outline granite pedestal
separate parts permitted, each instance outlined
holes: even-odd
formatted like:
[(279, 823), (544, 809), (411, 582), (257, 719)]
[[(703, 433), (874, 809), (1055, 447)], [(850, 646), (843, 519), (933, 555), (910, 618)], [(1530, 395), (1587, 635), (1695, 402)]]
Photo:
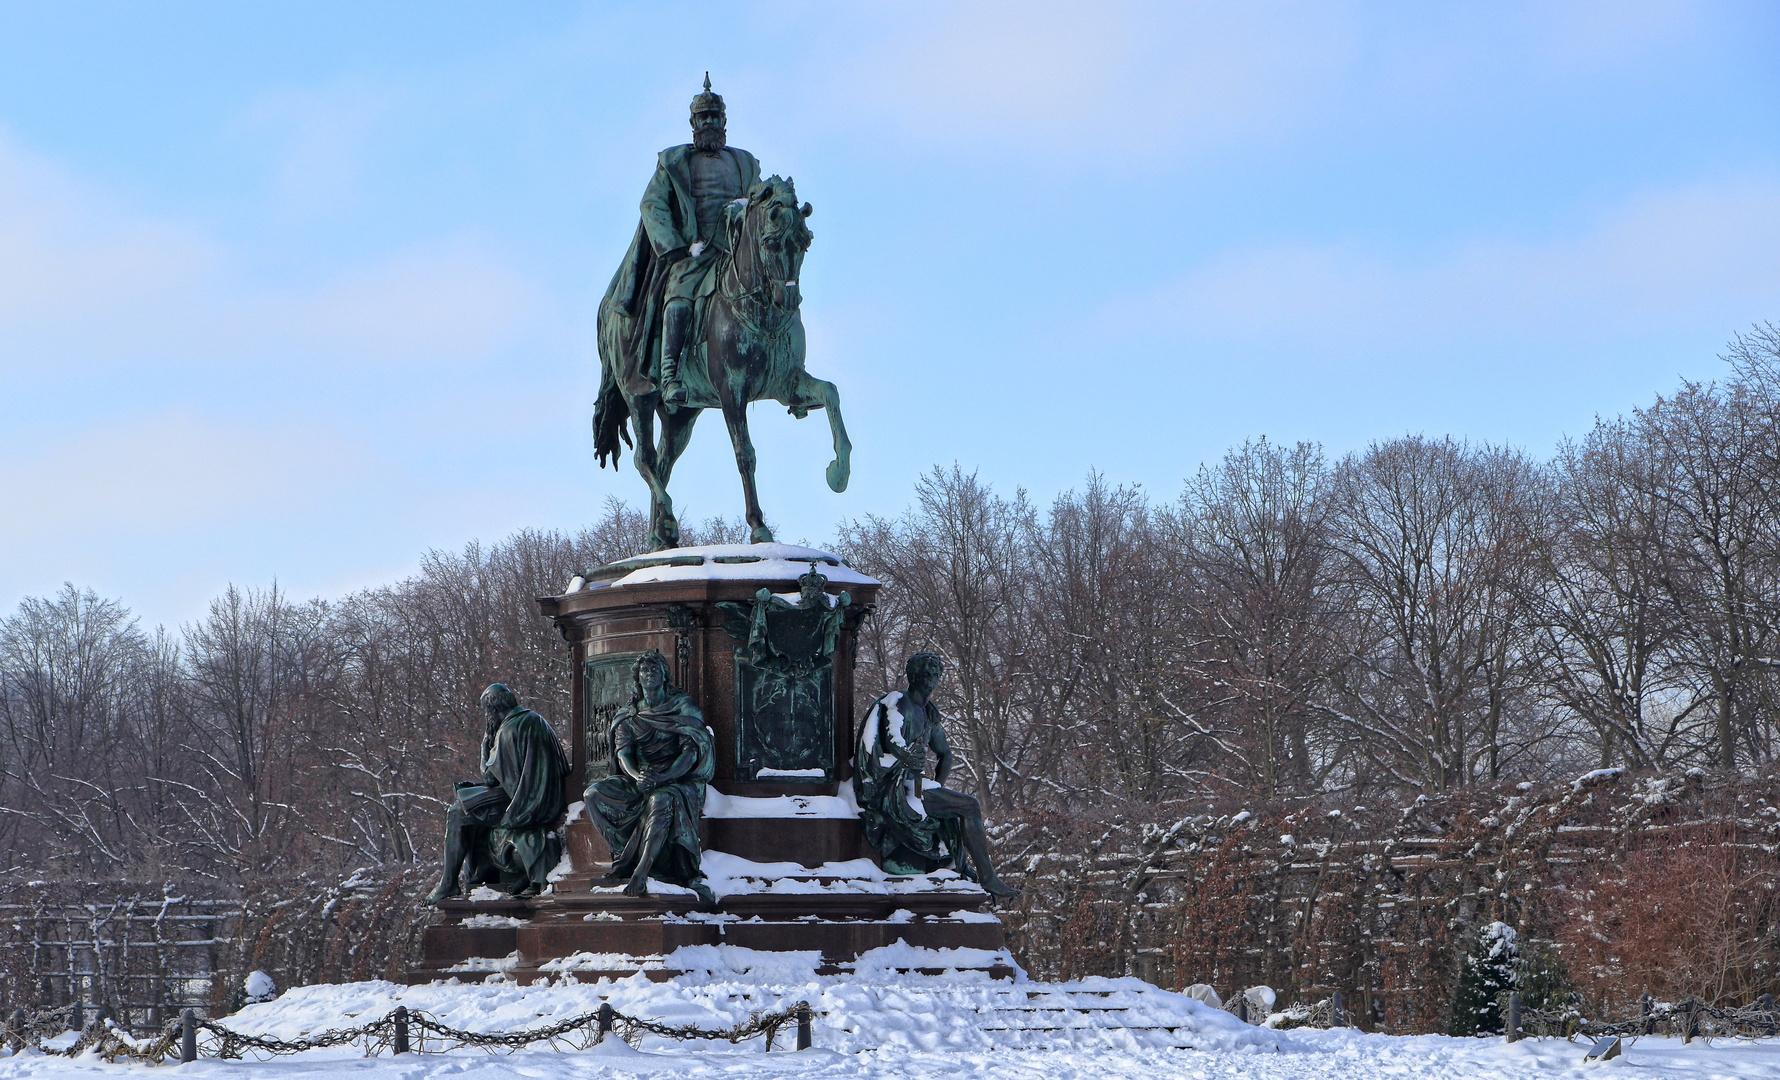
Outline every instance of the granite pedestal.
[[(653, 886), (650, 897), (630, 897), (603, 881), (611, 854), (578, 807), (565, 831), (568, 864), (546, 895), (530, 900), (503, 899), (486, 890), (441, 904), (423, 935), (424, 963), (410, 973), (414, 983), (441, 978), (483, 979), (496, 972), (522, 983), (571, 973), (583, 980), (643, 973), (662, 980), (676, 973), (661, 959), (682, 945), (727, 944), (768, 951), (819, 951), (827, 972), (840, 972), (866, 951), (899, 942), (930, 949), (1002, 949), (1005, 936), (983, 890), (947, 871), (915, 876), (886, 875), (865, 840), (852, 799), (850, 757), (856, 733), (854, 667), (859, 621), (868, 616), (880, 585), (827, 552), (778, 544), (677, 549), (624, 560), (579, 577), (563, 595), (538, 598), (539, 606), (570, 643), (574, 679), (569, 736), (575, 793), (605, 774), (610, 724), (631, 695), (630, 665), (651, 648), (667, 656), (675, 680), (698, 704), (715, 738), (716, 766), (701, 828), (707, 871), (719, 896), (714, 908), (671, 886)], [(790, 599), (811, 567), (828, 578), (827, 595), (850, 594), (817, 715), (798, 718), (803, 726), (794, 759), (786, 759), (771, 717), (741, 698), (748, 681), (720, 604), (750, 605), (761, 588)], [(994, 975), (1012, 974), (1003, 964), (984, 965)]]

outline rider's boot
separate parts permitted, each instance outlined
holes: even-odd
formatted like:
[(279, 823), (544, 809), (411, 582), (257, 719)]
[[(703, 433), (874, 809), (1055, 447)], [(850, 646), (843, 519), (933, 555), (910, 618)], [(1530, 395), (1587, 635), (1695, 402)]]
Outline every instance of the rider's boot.
[(678, 373), (678, 367), (693, 315), (691, 303), (684, 300), (669, 301), (665, 308), (661, 365), (661, 391), (663, 402), (671, 407), (686, 404), (686, 395)]

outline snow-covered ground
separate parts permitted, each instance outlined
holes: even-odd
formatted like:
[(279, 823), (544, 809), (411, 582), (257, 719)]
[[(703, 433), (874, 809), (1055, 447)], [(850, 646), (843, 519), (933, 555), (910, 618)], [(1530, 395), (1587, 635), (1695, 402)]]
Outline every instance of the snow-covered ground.
[[(1066, 1080), (1204, 1078), (1210, 1080), (1378, 1080), (1504, 1080), (1529, 1077), (1602, 1076), (1702, 1080), (1760, 1080), (1780, 1076), (1780, 1048), (1743, 1043), (1681, 1048), (1671, 1040), (1642, 1040), (1625, 1058), (1602, 1065), (1581, 1066), (1582, 1048), (1559, 1041), (1515, 1044), (1431, 1036), (1414, 1038), (1318, 1033), (1277, 1054), (1182, 1050), (1080, 1051), (884, 1051), (849, 1054), (819, 1048), (798, 1053), (633, 1050), (617, 1041), (574, 1054), (535, 1050), (500, 1056), (474, 1051), (375, 1059), (319, 1053), (264, 1062), (204, 1060), (178, 1069), (181, 1080), (480, 1080), (604, 1080), (608, 1078), (679, 1080), (740, 1080), (751, 1077), (942, 1080)], [(0, 1059), (0, 1077), (56, 1080), (114, 1080), (127, 1072), (152, 1080), (146, 1066), (27, 1056)]]
[[(298, 988), (226, 1019), (232, 1029), (287, 1038), (381, 1018), (400, 1003), (459, 1029), (499, 1031), (533, 1028), (591, 1011), (605, 1000), (625, 1014), (710, 1028), (729, 1027), (756, 1013), (807, 1001), (815, 1008), (814, 1050), (762, 1052), (762, 1044), (673, 1043), (650, 1036), (636, 1050), (614, 1038), (590, 1050), (560, 1051), (539, 1046), (509, 1054), (472, 1049), (367, 1058), (359, 1048), (338, 1048), (261, 1061), (204, 1060), (178, 1069), (185, 1080), (433, 1080), (579, 1080), (583, 1078), (905, 1077), (923, 1080), (1123, 1078), (1215, 1078), (1468, 1080), (1595, 1075), (1603, 1068), (1625, 1077), (1780, 1080), (1780, 1041), (1679, 1044), (1679, 1040), (1644, 1038), (1629, 1046), (1617, 1062), (1583, 1065), (1584, 1045), (1559, 1041), (1373, 1036), (1350, 1030), (1277, 1032), (1249, 1025), (1198, 1001), (1130, 979), (1092, 979), (1063, 985), (992, 979), (974, 971), (929, 977), (898, 973), (890, 955), (847, 976), (814, 976), (815, 954), (769, 954), (700, 945), (673, 955), (673, 966), (689, 974), (663, 985), (637, 977), (618, 982), (521, 987), (501, 982), (408, 987), (379, 982)], [(25, 1053), (0, 1059), (0, 1080), (96, 1080), (151, 1068)]]

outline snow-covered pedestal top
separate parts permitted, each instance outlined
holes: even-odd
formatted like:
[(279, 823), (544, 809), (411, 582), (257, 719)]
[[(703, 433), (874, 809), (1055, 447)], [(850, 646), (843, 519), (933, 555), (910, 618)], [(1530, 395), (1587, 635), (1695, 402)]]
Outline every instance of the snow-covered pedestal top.
[(729, 796), (707, 785), (703, 817), (708, 818), (736, 819), (755, 818), (822, 818), (842, 820), (858, 820), (860, 812), (850, 779), (838, 784), (836, 796), (812, 795), (761, 797)]
[(733, 544), (678, 548), (629, 557), (573, 579), (565, 590), (565, 595), (588, 589), (625, 586), (657, 582), (705, 580), (778, 581), (794, 582), (813, 567), (834, 585), (878, 585), (875, 580), (850, 568), (837, 555), (817, 549), (778, 543)]

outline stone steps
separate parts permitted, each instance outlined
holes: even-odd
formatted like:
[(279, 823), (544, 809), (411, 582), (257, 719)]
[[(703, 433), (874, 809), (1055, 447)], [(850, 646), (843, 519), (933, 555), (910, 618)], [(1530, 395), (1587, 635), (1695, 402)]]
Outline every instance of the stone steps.
[[(630, 896), (615, 888), (565, 890), (529, 900), (462, 900), (441, 902), (437, 922), (424, 931), (422, 964), (410, 972), (411, 983), (452, 977), (479, 981), (498, 969), (504, 977), (526, 984), (563, 973), (562, 960), (587, 953), (589, 963), (575, 967), (576, 978), (626, 977), (639, 971), (660, 982), (675, 974), (659, 966), (659, 959), (684, 946), (728, 944), (767, 952), (819, 952), (825, 973), (839, 973), (864, 952), (900, 942), (925, 948), (1000, 950), (1006, 941), (1000, 921), (978, 914), (989, 898), (980, 889), (913, 888), (921, 879), (892, 879), (912, 891), (894, 893), (766, 891), (775, 879), (747, 878), (762, 891), (728, 894), (709, 910), (694, 897), (677, 895)], [(797, 882), (862, 882), (834, 875), (796, 875)], [(1013, 970), (991, 964), (991, 975), (1010, 978)]]

